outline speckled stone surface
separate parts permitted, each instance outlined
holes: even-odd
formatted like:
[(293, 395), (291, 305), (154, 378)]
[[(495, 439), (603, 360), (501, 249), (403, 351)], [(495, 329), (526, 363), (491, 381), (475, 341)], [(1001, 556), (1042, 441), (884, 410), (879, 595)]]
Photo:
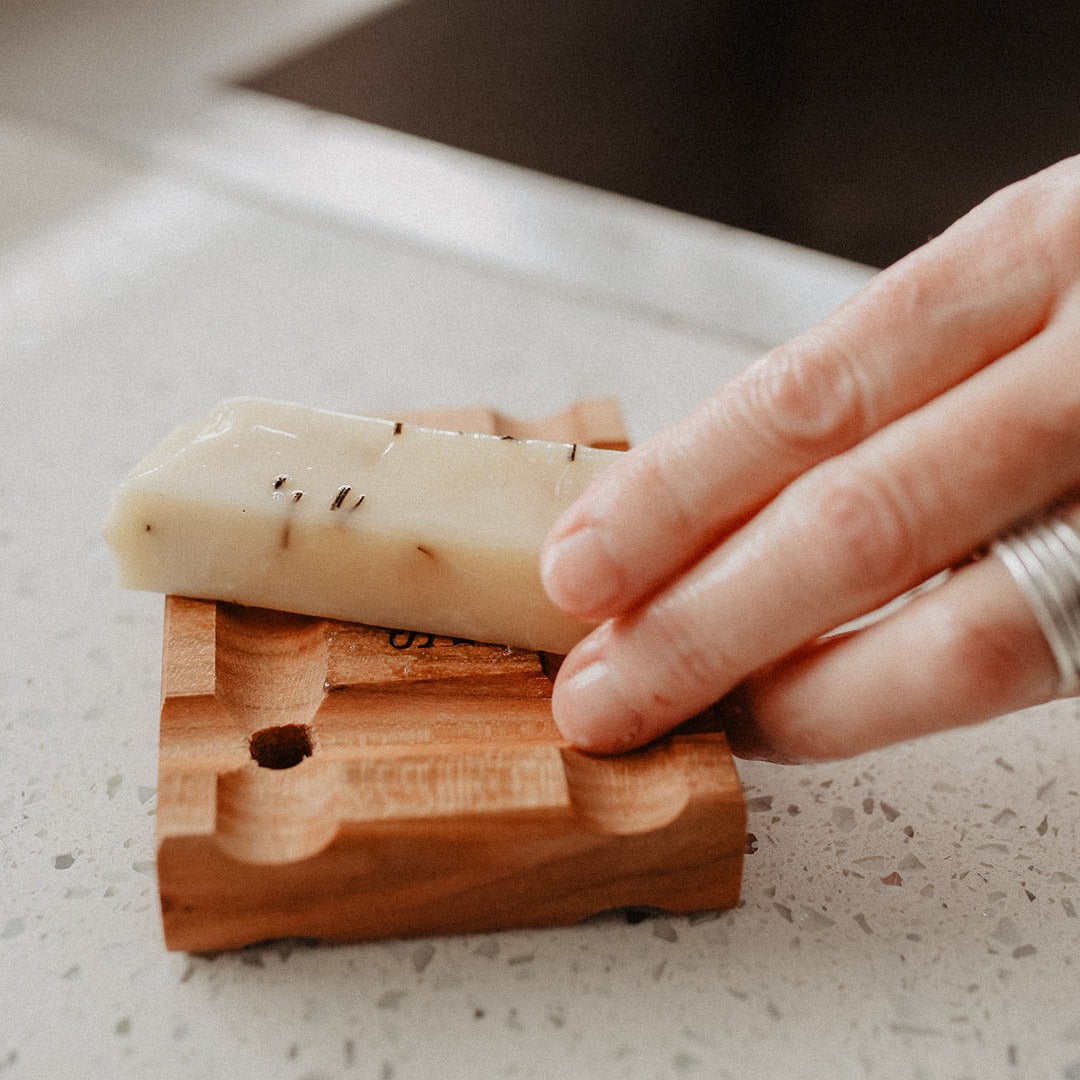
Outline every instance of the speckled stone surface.
[[(341, 196), (370, 160), (350, 160), (340, 128), (324, 133), (343, 174), (313, 173), (305, 187), (297, 160), (274, 181), (256, 175), (260, 153), (281, 164), (282, 149), (259, 141), (296, 123), (296, 146), (320, 143), (318, 118), (220, 101), (184, 130), (115, 144), (11, 113), (0, 117), (0, 270), (0, 611), (0, 1079), (170, 1077), (289, 1078), (569, 1077), (1079, 1078), (1080, 747), (1077, 704), (1064, 703), (840, 764), (795, 769), (743, 763), (751, 832), (741, 908), (689, 918), (607, 916), (575, 928), (328, 948), (290, 941), (212, 957), (166, 953), (160, 935), (153, 852), (161, 598), (117, 591), (99, 529), (112, 484), (167, 428), (229, 394), (256, 393), (358, 411), (479, 402), (539, 415), (583, 396), (618, 393), (637, 439), (674, 418), (768, 343), (770, 317), (779, 336), (857, 285), (862, 271), (724, 231), (496, 170), (486, 190), (482, 165), (433, 155), (433, 174), (466, 176), (457, 224), (425, 242), (424, 223)], [(690, 318), (687, 289), (705, 295), (720, 266), (731, 276), (723, 304)], [(476, 240), (483, 191), (498, 193), (505, 227)], [(639, 268), (651, 258), (659, 270), (646, 289)]]

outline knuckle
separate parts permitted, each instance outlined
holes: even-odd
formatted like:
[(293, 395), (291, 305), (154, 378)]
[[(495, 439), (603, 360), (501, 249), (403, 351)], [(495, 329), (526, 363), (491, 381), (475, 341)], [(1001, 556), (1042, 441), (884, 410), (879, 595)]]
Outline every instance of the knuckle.
[(750, 370), (742, 385), (743, 393), (736, 404), (741, 407), (743, 421), (775, 448), (803, 459), (814, 459), (831, 455), (857, 442), (867, 431), (870, 408), (858, 369), (849, 356), (834, 342), (804, 339), (799, 347), (781, 348)]
[[(1030, 501), (1047, 503), (1061, 497), (1063, 484), (1066, 489), (1073, 485), (1080, 459), (1080, 394), (1069, 385), (1073, 374), (1063, 365), (1056, 371), (1049, 371), (1044, 382), (1016, 395), (994, 417), (992, 425), (984, 425), (985, 432), (973, 432), (970, 443), (979, 450), (972, 460), (983, 483), (994, 483), (1005, 501), (1022, 506)], [(1032, 462), (1041, 462), (1047, 465), (1033, 477)]]
[(1080, 270), (1080, 156), (1069, 158), (997, 191), (972, 210), (953, 227), (966, 230), (973, 244), (986, 251), (986, 237), (991, 236), (1000, 241), (995, 248), (995, 254), (1034, 262), (1049, 273), (1049, 279), (1057, 289), (1071, 281)]
[(979, 714), (992, 715), (1041, 698), (1051, 696), (1056, 670), (1048, 653), (1039, 662), (1039, 641), (1034, 642), (1007, 622), (979, 619), (963, 611), (947, 610), (940, 614), (937, 629), (936, 653), (954, 684), (954, 695)]
[(873, 603), (902, 591), (918, 578), (921, 564), (919, 540), (905, 509), (906, 503), (884, 479), (860, 470), (846, 469), (837, 477), (838, 469), (822, 469), (818, 471), (806, 510), (810, 520), (806, 531), (811, 543), (816, 544), (820, 560), (826, 561), (823, 571), (835, 588)]
[(915, 325), (929, 318), (942, 319), (941, 298), (943, 287), (943, 276), (951, 272), (953, 268), (937, 253), (923, 249), (915, 252), (904, 261), (878, 275), (868, 287), (867, 294), (875, 311), (881, 312), (890, 322), (900, 325)]

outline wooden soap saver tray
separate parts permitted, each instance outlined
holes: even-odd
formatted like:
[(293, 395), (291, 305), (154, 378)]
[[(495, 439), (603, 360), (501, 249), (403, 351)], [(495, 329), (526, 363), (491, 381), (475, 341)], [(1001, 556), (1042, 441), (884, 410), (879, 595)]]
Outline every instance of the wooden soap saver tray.
[[(243, 946), (271, 938), (300, 937), (339, 941), (569, 924), (618, 906), (642, 906), (684, 912), (733, 906), (738, 901), (745, 839), (745, 806), (733, 761), (721, 732), (686, 730), (619, 758), (587, 756), (566, 744), (552, 722), (550, 664), (526, 651), (214, 602), (167, 597), (165, 612), (157, 832), (158, 881), (167, 947), (198, 952)], [(521, 423), (483, 409), (410, 413), (399, 418), (430, 426), (625, 448), (619, 410), (610, 402), (588, 402), (543, 421)]]

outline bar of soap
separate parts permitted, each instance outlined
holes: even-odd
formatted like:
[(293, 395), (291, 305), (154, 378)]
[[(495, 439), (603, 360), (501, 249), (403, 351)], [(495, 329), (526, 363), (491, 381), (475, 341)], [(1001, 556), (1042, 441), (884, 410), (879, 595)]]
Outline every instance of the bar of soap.
[(556, 609), (547, 599), (539, 580), (539, 548), (552, 523), (619, 452), (566, 444), (440, 431), (391, 421), (356, 417), (261, 399), (223, 401), (206, 419), (179, 427), (142, 460), (116, 490), (104, 531), (125, 587), (268, 608), (564, 654), (590, 627)]

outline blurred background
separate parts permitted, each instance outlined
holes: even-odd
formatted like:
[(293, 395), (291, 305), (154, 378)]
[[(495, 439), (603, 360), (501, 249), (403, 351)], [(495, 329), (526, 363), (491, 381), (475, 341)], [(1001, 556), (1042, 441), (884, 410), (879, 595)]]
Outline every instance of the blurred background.
[(1067, 3), (909, 2), (702, 0), (403, 0), (258, 73), (249, 83), (257, 89), (873, 265), (885, 265), (921, 243), (1000, 186), (1080, 149), (1080, 5)]
[(881, 267), (916, 246), (994, 189), (1080, 149), (1080, 5), (1057, 0), (1028, 3), (904, 0), (883, 4), (841, 0), (273, 0), (162, 2), (158, 0), (5, 0), (0, 6), (0, 111), (143, 144), (203, 111), (211, 89), (244, 86)]

